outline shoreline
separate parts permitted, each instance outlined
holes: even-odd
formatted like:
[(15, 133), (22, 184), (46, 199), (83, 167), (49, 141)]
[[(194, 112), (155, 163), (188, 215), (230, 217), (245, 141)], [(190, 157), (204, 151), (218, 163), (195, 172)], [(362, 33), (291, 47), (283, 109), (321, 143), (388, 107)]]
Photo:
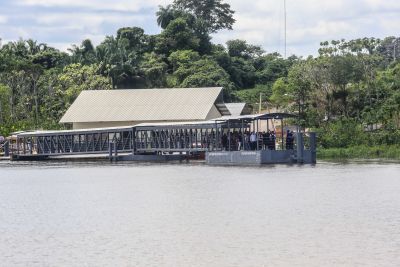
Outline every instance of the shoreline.
[(320, 160), (392, 160), (396, 161), (400, 160), (400, 145), (387, 146), (389, 145), (371, 146), (366, 146), (355, 146), (344, 148), (325, 148), (327, 149), (319, 148), (317, 150), (317, 159)]
[[(356, 146), (344, 148), (317, 148), (317, 161), (340, 162), (346, 162), (350, 161), (355, 162), (360, 161), (383, 162), (400, 163), (400, 145), (394, 145), (390, 146), (384, 145), (378, 146), (374, 146), (368, 147), (363, 145), (361, 146)], [(49, 161), (74, 161), (97, 160), (108, 160), (107, 156), (92, 155), (88, 155), (84, 156), (80, 155), (80, 157), (62, 156), (58, 158), (53, 158)], [(12, 161), (9, 157), (0, 156), (0, 161)]]

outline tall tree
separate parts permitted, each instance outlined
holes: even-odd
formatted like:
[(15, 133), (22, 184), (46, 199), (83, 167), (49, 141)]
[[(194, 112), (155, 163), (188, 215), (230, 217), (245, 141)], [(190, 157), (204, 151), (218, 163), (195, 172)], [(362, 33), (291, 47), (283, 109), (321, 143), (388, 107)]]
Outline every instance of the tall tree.
[(173, 52), (179, 50), (198, 50), (200, 41), (194, 32), (190, 27), (187, 22), (184, 18), (177, 18), (168, 24), (166, 28), (157, 38), (156, 51), (160, 53), (168, 56)]
[(209, 87), (220, 86), (224, 88), (225, 92), (224, 96), (228, 101), (231, 96), (231, 92), (233, 85), (229, 78), (229, 76), (218, 64), (215, 60), (208, 56), (201, 57), (197, 52), (187, 50), (173, 52), (168, 59), (174, 67), (173, 77), (171, 87)]
[(233, 24), (235, 23), (235, 19), (233, 17), (234, 12), (231, 8), (229, 4), (225, 3), (221, 0), (174, 0), (173, 4), (176, 9), (185, 11), (195, 17), (198, 29), (204, 33), (211, 34), (209, 33), (214, 33), (222, 29), (232, 29)]

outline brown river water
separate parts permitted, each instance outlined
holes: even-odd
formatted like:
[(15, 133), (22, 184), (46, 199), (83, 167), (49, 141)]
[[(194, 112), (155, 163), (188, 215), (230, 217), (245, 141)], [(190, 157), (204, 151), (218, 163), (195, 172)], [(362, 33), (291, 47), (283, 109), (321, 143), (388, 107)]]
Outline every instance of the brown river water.
[(321, 162), (315, 166), (280, 165), (263, 167), (212, 167), (201, 164), (140, 164), (134, 163), (112, 164), (105, 161), (84, 163), (75, 162), (25, 163), (0, 162), (0, 266), (141, 266), (145, 267), (158, 266), (202, 266), (206, 267), (245, 266), (400, 266), (400, 163), (361, 162), (344, 164)]

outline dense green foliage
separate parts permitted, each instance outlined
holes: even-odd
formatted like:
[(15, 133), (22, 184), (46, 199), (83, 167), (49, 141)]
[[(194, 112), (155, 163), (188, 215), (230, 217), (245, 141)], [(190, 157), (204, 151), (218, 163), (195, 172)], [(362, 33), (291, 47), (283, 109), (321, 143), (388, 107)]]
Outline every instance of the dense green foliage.
[(320, 43), (319, 56), (305, 58), (293, 56), (286, 59), (277, 53), (266, 53), (260, 46), (252, 45), (243, 40), (230, 40), (224, 45), (211, 43), (211, 35), (223, 29), (232, 29), (235, 21), (231, 7), (221, 0), (204, 1), (174, 0), (172, 4), (164, 7), (160, 6), (156, 16), (157, 21), (162, 30), (160, 34), (148, 35), (139, 27), (125, 27), (118, 30), (115, 36), (108, 36), (96, 47), (90, 40), (83, 40), (80, 45), (74, 46), (66, 53), (32, 40), (20, 40), (0, 45), (0, 134), (6, 135), (14, 131), (29, 129), (60, 128), (58, 122), (62, 115), (82, 90), (138, 88), (152, 88), (222, 86), (225, 91), (224, 96), (226, 101), (244, 101), (257, 107), (261, 97), (262, 106), (299, 113), (299, 122), (303, 128), (314, 129), (319, 133), (319, 146), (324, 147), (348, 147), (364, 145), (391, 145), (400, 143), (400, 38), (390, 37), (383, 39), (367, 38), (348, 41), (343, 40)]
[(361, 146), (356, 146), (345, 148), (326, 148), (328, 149), (321, 148), (317, 151), (317, 155), (318, 159), (333, 160), (363, 159), (383, 159), (400, 160), (400, 145), (387, 145), (375, 146), (359, 145)]
[(348, 42), (344, 40), (321, 43), (320, 56), (315, 58), (311, 57), (297, 62), (291, 67), (287, 76), (277, 80), (273, 87), (273, 93), (270, 99), (272, 103), (279, 104), (286, 109), (300, 112), (300, 124), (306, 128), (315, 128), (319, 133), (319, 139), (321, 147), (348, 147), (362, 144), (366, 145), (399, 144), (400, 112), (400, 63), (397, 58), (398, 54), (389, 53), (387, 45), (388, 39), (398, 43), (400, 39), (387, 38), (383, 41), (365, 38)]

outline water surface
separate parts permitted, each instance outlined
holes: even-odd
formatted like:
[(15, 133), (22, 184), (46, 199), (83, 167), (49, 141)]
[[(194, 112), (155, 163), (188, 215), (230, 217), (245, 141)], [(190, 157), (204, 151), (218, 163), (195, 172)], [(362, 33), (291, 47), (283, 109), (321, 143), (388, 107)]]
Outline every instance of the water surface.
[(211, 167), (200, 164), (188, 165), (139, 164), (84, 163), (16, 163), (0, 162), (0, 266), (208, 266), (400, 266), (400, 165), (393, 163), (351, 163), (347, 164), (321, 163), (315, 166), (223, 167)]

